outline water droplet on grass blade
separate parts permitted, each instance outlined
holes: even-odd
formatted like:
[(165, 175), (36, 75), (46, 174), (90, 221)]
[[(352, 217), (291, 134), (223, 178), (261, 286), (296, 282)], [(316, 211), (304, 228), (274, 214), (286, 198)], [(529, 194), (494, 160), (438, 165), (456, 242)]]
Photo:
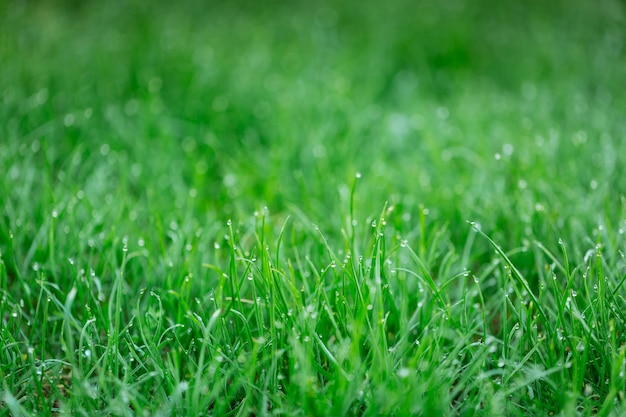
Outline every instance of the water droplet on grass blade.
[(481, 230), (481, 224), (477, 222), (473, 221), (471, 221), (470, 224), (473, 228), (479, 231)]

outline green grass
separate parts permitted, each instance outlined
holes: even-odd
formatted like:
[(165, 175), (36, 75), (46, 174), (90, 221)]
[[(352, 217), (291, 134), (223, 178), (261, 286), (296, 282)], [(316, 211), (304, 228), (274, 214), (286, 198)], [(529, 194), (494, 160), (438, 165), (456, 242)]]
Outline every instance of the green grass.
[(509, 2), (349, 2), (174, 2), (9, 2), (0, 4), (0, 414), (16, 416), (316, 415), (615, 416), (626, 414), (626, 182), (625, 19), (624, 4), (613, 0), (514, 4)]

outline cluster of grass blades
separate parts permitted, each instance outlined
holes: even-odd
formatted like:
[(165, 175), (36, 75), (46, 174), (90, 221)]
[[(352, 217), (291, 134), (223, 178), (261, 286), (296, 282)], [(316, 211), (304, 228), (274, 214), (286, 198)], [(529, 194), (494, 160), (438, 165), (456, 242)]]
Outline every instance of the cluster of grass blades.
[[(119, 246), (116, 255), (104, 261), (92, 257), (93, 265), (71, 259), (55, 268), (73, 276), (67, 289), (54, 284), (44, 266), (26, 279), (7, 274), (11, 253), (3, 253), (2, 352), (3, 408), (12, 415), (133, 415), (139, 411), (155, 415), (283, 415), (450, 415), (524, 414), (609, 415), (620, 412), (625, 382), (623, 291), (625, 264), (619, 241), (609, 247), (602, 232), (582, 259), (570, 259), (564, 242), (559, 242), (560, 253), (551, 253), (540, 241), (506, 252), (484, 234), (478, 224), (467, 225), (466, 253), (456, 253), (442, 231), (424, 221), (406, 237), (392, 226), (396, 208), (389, 206), (378, 217), (359, 220), (348, 214), (342, 239), (329, 243), (321, 229), (303, 219), (287, 218), (281, 224), (264, 209), (246, 222), (228, 222), (220, 239), (212, 235), (214, 259), (181, 276), (175, 274), (165, 287), (133, 289), (127, 280), (145, 269), (148, 250), (128, 244), (128, 238), (110, 244)], [(491, 263), (470, 270), (472, 246), (482, 240), (496, 252)], [(533, 252), (537, 267), (532, 279), (524, 277), (512, 259), (522, 252)], [(103, 296), (97, 276), (112, 273), (111, 293)], [(11, 279), (21, 279), (19, 300), (6, 290)]]
[(0, 1), (0, 413), (13, 416), (110, 415), (350, 415), (513, 415), (611, 416), (625, 414), (625, 258), (626, 201), (624, 99), (624, 8), (618, 0), (506, 3), (396, 0), (384, 3), (328, 2), (204, 2), (181, 0), (175, 3), (54, 1), (38, 2)]

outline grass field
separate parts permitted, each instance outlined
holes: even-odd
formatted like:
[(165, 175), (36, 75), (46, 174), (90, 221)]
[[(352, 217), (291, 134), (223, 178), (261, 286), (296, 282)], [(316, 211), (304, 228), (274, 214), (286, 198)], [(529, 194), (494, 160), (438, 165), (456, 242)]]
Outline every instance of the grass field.
[(411, 416), (618, 416), (626, 414), (626, 93), (626, 12), (622, 0), (498, 2), (494, 1), (284, 2), (147, 2), (7, 1), (0, 6), (0, 414), (16, 416), (199, 416)]

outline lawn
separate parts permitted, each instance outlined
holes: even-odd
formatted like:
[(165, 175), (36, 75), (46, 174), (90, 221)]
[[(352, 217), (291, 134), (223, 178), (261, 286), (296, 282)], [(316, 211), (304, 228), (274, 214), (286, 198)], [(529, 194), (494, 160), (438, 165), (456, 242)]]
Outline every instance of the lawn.
[(15, 416), (377, 416), (617, 416), (626, 414), (626, 69), (626, 9), (621, 0), (530, 2), (390, 0), (386, 2), (328, 1), (101, 1), (57, 0), (35, 2), (7, 0), (0, 7), (0, 414)]

